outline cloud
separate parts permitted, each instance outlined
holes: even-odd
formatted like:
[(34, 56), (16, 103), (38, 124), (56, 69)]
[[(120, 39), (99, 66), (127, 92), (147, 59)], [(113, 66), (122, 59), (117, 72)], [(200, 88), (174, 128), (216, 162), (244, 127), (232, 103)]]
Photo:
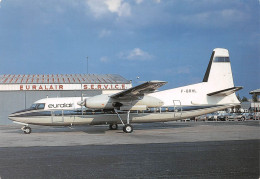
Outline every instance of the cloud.
[(222, 10), (209, 11), (187, 14), (179, 14), (175, 16), (175, 20), (180, 23), (191, 25), (199, 26), (203, 26), (226, 27), (238, 22), (244, 22), (248, 20), (249, 19), (249, 15), (241, 11), (234, 9), (220, 9)]
[(169, 68), (164, 70), (164, 74), (169, 75), (176, 75), (181, 74), (179, 75), (184, 74), (190, 74), (191, 72), (191, 68), (187, 66), (179, 66), (177, 67)]
[(130, 16), (131, 14), (131, 6), (127, 3), (123, 3), (119, 10), (118, 11), (118, 15), (121, 16)]
[(124, 59), (131, 60), (149, 60), (153, 58), (153, 55), (149, 54), (149, 53), (144, 51), (139, 48), (136, 48), (132, 50), (127, 52), (121, 52), (119, 55), (119, 57)]
[(117, 13), (118, 16), (130, 16), (131, 14), (131, 7), (128, 3), (124, 2), (122, 1), (124, 0), (106, 0), (105, 3), (107, 6), (109, 11), (113, 13)]
[(141, 4), (143, 1), (144, 0), (135, 0), (137, 4)]
[(178, 67), (176, 72), (178, 73), (176, 74), (189, 74), (191, 72), (189, 67), (185, 66), (187, 67), (183, 66), (185, 67)]
[(87, 4), (92, 12), (96, 18), (98, 18), (104, 15), (104, 14), (108, 13), (108, 10), (106, 5), (103, 0), (87, 0)]
[(105, 57), (101, 57), (100, 60), (101, 62), (105, 63), (109, 62), (109, 59), (108, 58), (104, 56)]
[(125, 0), (87, 0), (87, 4), (94, 15), (95, 17), (99, 18), (104, 16), (109, 13), (114, 13), (118, 15), (116, 16), (122, 17), (131, 15), (131, 7), (129, 3), (125, 2), (123, 1)]
[(118, 12), (119, 9), (121, 5), (121, 0), (106, 0), (105, 3), (108, 7), (108, 9), (112, 12)]
[(99, 38), (101, 38), (109, 36), (111, 33), (111, 31), (109, 30), (103, 29), (99, 34)]

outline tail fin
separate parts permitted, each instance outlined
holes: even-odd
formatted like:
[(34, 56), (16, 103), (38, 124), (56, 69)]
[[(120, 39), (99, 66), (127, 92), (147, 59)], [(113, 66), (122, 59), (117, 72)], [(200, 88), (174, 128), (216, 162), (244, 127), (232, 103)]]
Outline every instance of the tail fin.
[(204, 76), (203, 82), (207, 82), (213, 85), (214, 85), (216, 90), (219, 89), (219, 90), (224, 89), (230, 88), (234, 87), (233, 77), (231, 67), (229, 56), (229, 53), (227, 49), (219, 48), (217, 48), (213, 50), (210, 61), (208, 65), (207, 70)]

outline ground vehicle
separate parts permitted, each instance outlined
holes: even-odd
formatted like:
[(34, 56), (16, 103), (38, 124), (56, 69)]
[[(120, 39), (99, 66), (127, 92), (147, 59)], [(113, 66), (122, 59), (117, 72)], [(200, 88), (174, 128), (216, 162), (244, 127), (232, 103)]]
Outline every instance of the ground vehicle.
[(206, 119), (209, 121), (217, 121), (218, 117), (217, 118), (218, 114), (216, 113), (210, 113), (206, 115)]
[(228, 121), (228, 119), (229, 113), (220, 113), (219, 115), (218, 113), (217, 120), (220, 121)]
[(254, 112), (256, 113), (251, 113), (253, 116), (253, 120), (260, 120), (260, 112)]
[(254, 118), (254, 114), (252, 113), (244, 113), (242, 114), (245, 118), (245, 120), (253, 120)]
[(206, 115), (203, 115), (195, 117), (195, 121), (206, 121)]
[(245, 116), (241, 113), (232, 113), (232, 114), (228, 116), (228, 120), (233, 120), (231, 121), (238, 120), (244, 121), (245, 120)]

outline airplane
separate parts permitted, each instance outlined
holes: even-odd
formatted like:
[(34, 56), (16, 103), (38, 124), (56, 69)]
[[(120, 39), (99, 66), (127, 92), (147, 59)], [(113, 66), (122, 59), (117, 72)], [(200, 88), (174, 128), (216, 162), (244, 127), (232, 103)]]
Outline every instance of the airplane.
[(239, 105), (240, 103), (236, 96), (235, 92), (243, 88), (239, 86), (235, 87), (234, 85), (228, 49), (216, 48), (213, 51), (206, 71), (202, 82), (186, 86), (160, 91), (157, 90), (168, 82), (162, 81), (149, 81), (131, 88), (119, 92), (114, 94), (103, 94), (91, 97), (55, 98), (47, 98), (36, 101), (30, 108), (10, 114), (8, 118), (16, 123), (24, 125), (22, 129), (25, 134), (31, 134), (31, 129), (28, 124), (39, 125), (54, 126), (91, 125), (100, 125), (109, 124), (109, 129), (114, 130), (118, 129), (118, 124), (122, 124), (124, 133), (129, 133), (133, 132), (133, 128), (132, 123), (164, 122), (196, 117), (205, 114), (210, 113)]

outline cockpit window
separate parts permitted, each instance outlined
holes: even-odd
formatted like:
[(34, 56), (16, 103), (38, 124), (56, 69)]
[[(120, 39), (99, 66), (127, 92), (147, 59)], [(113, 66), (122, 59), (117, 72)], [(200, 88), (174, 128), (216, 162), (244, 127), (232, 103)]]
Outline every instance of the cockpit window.
[(45, 103), (36, 103), (32, 104), (33, 105), (29, 108), (33, 110), (40, 109), (44, 109), (45, 105)]
[(31, 104), (33, 105), (29, 108), (32, 109), (36, 109), (37, 104)]
[(45, 105), (45, 103), (41, 103), (39, 104), (38, 104), (36, 108), (39, 109), (44, 109)]

